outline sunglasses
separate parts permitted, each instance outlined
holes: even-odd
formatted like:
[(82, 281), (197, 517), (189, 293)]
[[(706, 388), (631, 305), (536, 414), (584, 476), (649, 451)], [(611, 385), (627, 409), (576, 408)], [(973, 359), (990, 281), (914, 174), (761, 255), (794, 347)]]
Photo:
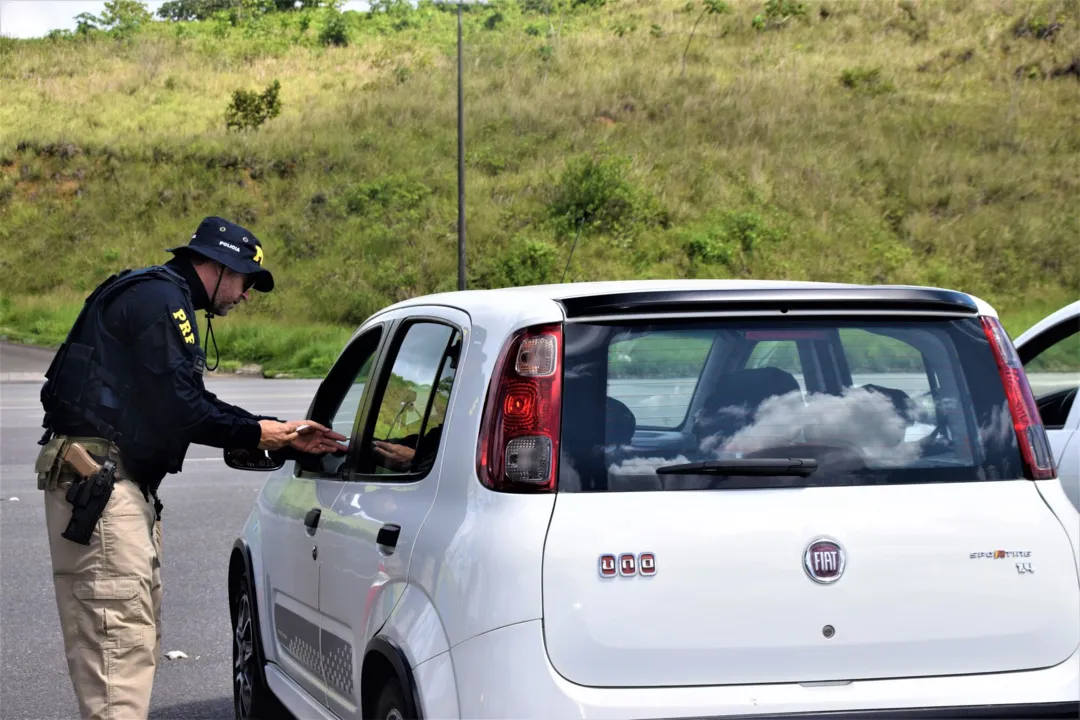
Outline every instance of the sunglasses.
[(254, 275), (246, 275), (243, 285), (243, 291), (247, 292), (253, 287), (255, 283), (255, 279)]

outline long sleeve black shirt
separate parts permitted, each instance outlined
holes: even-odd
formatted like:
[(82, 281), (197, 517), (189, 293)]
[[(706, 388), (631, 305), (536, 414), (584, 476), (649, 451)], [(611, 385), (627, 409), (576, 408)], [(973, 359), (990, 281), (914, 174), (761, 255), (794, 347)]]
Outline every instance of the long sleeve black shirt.
[(222, 448), (257, 448), (261, 435), (258, 417), (244, 409), (221, 400), (205, 388), (206, 355), (201, 346), (195, 312), (209, 308), (209, 299), (201, 280), (192, 265), (186, 259), (176, 258), (167, 264), (184, 278), (189, 288), (190, 302), (181, 288), (169, 281), (156, 279), (137, 283), (117, 297), (106, 311), (104, 320), (108, 331), (132, 350), (136, 377), (131, 382), (136, 391), (153, 393), (159, 413), (150, 421), (162, 431), (177, 433), (190, 443)]

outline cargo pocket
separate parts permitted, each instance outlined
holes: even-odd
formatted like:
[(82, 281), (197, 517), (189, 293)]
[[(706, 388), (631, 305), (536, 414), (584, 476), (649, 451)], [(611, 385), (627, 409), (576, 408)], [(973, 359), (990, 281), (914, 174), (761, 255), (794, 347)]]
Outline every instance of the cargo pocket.
[(136, 577), (102, 577), (85, 580), (76, 580), (73, 585), (74, 605), (73, 609), (76, 614), (77, 641), (80, 645), (105, 648), (122, 648), (146, 645), (149, 625), (143, 606), (141, 591), (142, 582)]

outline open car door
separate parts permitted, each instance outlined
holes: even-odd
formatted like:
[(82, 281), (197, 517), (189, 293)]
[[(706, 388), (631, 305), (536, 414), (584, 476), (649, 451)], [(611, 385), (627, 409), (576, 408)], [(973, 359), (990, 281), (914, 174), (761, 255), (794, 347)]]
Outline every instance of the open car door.
[(1074, 505), (1080, 510), (1080, 435), (1080, 405), (1075, 402), (1080, 386), (1080, 301), (1076, 301), (1048, 316), (1019, 336), (1014, 343), (1027, 375), (1056, 460), (1063, 489)]

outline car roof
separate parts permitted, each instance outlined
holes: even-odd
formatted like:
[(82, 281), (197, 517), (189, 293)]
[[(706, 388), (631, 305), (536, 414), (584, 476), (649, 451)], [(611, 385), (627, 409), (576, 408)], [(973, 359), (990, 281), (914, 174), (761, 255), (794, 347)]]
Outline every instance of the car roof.
[[(488, 306), (499, 301), (500, 297), (518, 302), (524, 294), (537, 300), (557, 302), (580, 298), (633, 293), (714, 291), (823, 290), (834, 289), (895, 291), (909, 289), (936, 290), (955, 293), (959, 291), (922, 286), (904, 285), (865, 285), (844, 283), (805, 281), (739, 279), (662, 279), (658, 280), (626, 280), (567, 283), (444, 292), (419, 296), (399, 302), (385, 309), (390, 310), (419, 305), (447, 305), (460, 308), (466, 311), (473, 307)], [(983, 315), (996, 316), (996, 311), (980, 298), (964, 293), (959, 293), (969, 298)]]

